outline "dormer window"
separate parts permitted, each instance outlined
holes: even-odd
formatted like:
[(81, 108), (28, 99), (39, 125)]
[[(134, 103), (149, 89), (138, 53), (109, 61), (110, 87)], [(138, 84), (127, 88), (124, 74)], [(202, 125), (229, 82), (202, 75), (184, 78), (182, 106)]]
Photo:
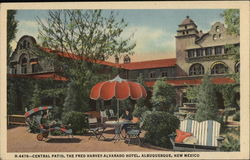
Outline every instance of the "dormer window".
[(126, 63), (130, 63), (131, 61), (130, 57), (127, 55), (124, 57), (124, 61), (125, 65)]

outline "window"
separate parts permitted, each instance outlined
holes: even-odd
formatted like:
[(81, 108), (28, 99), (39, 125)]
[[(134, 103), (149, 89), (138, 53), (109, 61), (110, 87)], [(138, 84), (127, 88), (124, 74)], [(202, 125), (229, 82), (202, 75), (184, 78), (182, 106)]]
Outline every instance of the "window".
[(163, 71), (162, 73), (161, 71), (161, 77), (167, 77), (168, 75), (167, 71)]
[(187, 29), (187, 26), (185, 26), (185, 29)]
[(127, 55), (125, 56), (124, 57), (124, 61), (125, 65), (126, 63), (130, 63), (131, 61), (130, 57)]
[(194, 57), (194, 50), (188, 50), (188, 55), (189, 59), (190, 57)]
[(187, 34), (190, 34), (188, 33), (190, 32), (186, 31)]
[(220, 32), (220, 27), (218, 26), (216, 26), (216, 32)]
[(189, 71), (189, 75), (203, 75), (204, 73), (204, 68), (201, 64), (197, 63), (198, 64), (194, 64), (190, 67)]
[(203, 56), (203, 50), (201, 49), (196, 49), (196, 56), (199, 57)]
[(212, 48), (206, 48), (205, 51), (205, 55), (207, 56), (212, 55)]
[(23, 48), (26, 49), (27, 41), (25, 39), (23, 42)]
[(27, 59), (26, 58), (22, 58), (21, 63), (21, 73), (23, 74), (27, 73)]
[(156, 73), (154, 72), (150, 72), (149, 74), (149, 78), (156, 78)]
[(217, 38), (216, 34), (213, 35), (213, 40), (216, 40)]
[(240, 63), (237, 63), (235, 66), (235, 73), (239, 73), (240, 71)]
[(39, 71), (38, 66), (39, 68), (38, 64), (32, 64), (32, 73), (38, 72)]
[(222, 54), (222, 47), (220, 45), (219, 47), (215, 47), (215, 55), (219, 55)]
[(226, 73), (228, 69), (227, 68), (224, 64), (220, 63), (215, 65), (214, 65), (211, 71), (211, 74), (222, 74)]
[(184, 36), (185, 34), (184, 30), (183, 32), (182, 32)]
[(17, 72), (17, 67), (18, 66), (15, 65), (11, 66), (10, 70), (11, 74), (16, 74)]

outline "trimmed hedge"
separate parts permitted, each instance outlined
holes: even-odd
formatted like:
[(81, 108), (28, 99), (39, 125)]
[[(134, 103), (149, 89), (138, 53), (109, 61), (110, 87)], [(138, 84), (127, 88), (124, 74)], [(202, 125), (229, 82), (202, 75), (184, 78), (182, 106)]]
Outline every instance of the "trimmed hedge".
[(88, 127), (88, 122), (87, 115), (85, 115), (81, 112), (72, 111), (70, 112), (64, 113), (62, 117), (62, 122), (67, 125), (71, 124), (71, 128), (73, 132), (73, 134), (83, 134)]
[(174, 132), (175, 132), (175, 130), (179, 128), (180, 123), (179, 119), (175, 116), (169, 113), (162, 111), (153, 111), (145, 117), (142, 128), (147, 131), (145, 135), (145, 141), (151, 144), (162, 147), (168, 148), (172, 148), (172, 145), (168, 136), (170, 134)]

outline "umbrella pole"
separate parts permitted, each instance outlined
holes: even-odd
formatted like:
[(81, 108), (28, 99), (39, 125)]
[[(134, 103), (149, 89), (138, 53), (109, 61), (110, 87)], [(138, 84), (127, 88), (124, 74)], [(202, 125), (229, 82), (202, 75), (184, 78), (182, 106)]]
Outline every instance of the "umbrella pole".
[(119, 122), (119, 100), (117, 98), (117, 119)]

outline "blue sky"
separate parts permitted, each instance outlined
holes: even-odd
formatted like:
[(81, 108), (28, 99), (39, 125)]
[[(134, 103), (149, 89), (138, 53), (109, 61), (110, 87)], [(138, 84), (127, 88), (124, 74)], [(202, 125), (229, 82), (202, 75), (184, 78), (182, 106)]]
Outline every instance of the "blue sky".
[[(134, 37), (133, 39), (137, 45), (134, 49), (135, 54), (131, 57), (133, 61), (137, 61), (158, 59), (175, 57), (175, 37), (178, 26), (188, 15), (198, 26), (198, 30), (203, 30), (203, 32), (209, 32), (211, 25), (218, 21), (223, 22), (223, 18), (219, 15), (224, 11), (221, 9), (144, 9), (140, 10), (136, 9), (124, 9), (122, 10), (116, 10), (119, 14), (119, 18), (124, 18), (128, 25), (128, 26), (124, 32), (123, 36), (126, 36), (128, 34), (134, 33)], [(29, 35), (37, 37), (38, 29), (38, 25), (35, 19), (38, 17), (45, 20), (48, 15), (48, 10), (18, 10), (17, 13), (16, 18), (19, 22), (17, 35), (16, 39), (11, 46), (15, 46), (19, 38), (24, 35)], [(104, 16), (111, 11), (109, 10), (104, 10)]]

